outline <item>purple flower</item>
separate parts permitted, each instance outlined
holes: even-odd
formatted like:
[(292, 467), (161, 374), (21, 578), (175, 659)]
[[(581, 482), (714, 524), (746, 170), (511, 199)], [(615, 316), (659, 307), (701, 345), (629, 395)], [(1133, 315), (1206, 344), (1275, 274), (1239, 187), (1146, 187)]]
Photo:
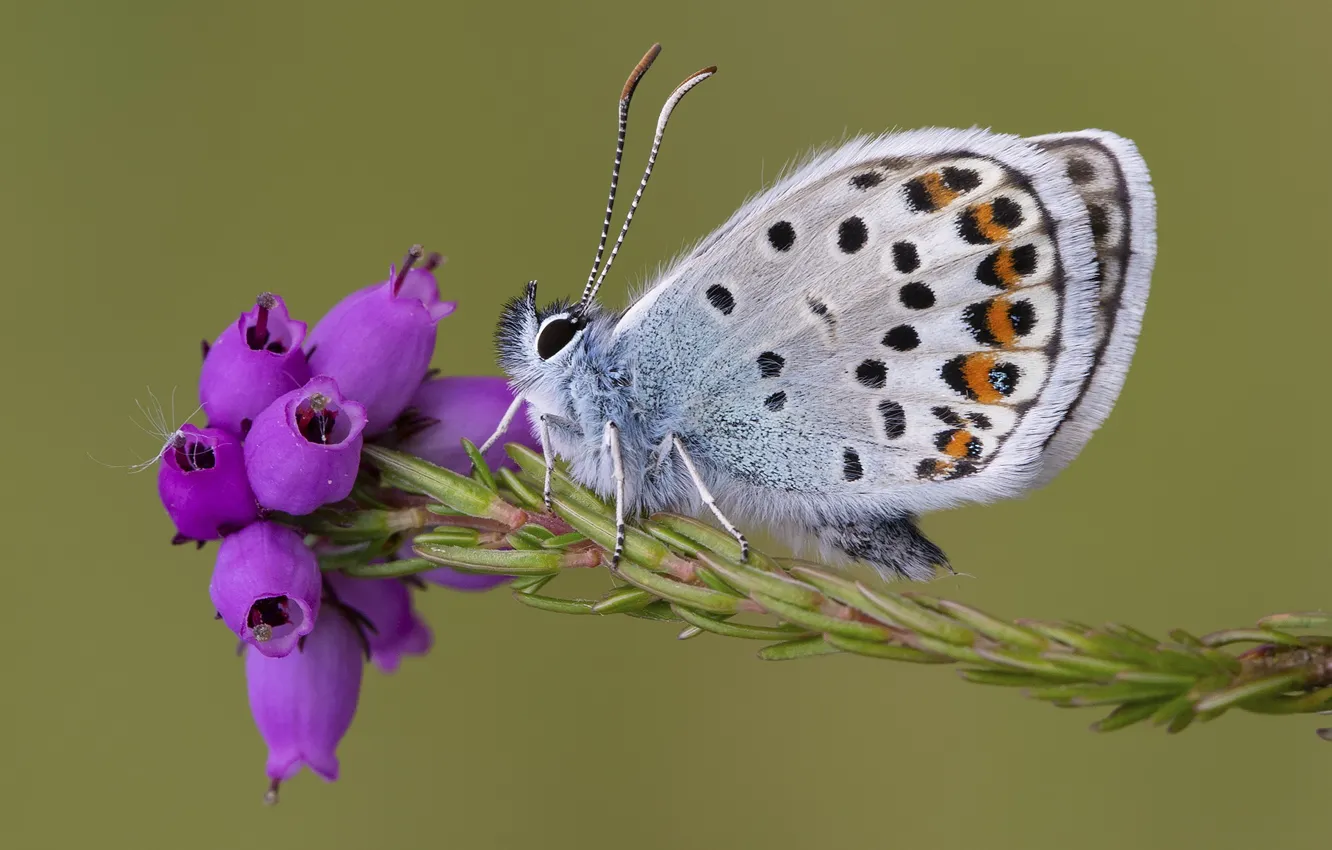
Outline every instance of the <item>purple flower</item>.
[(333, 377), (346, 394), (364, 404), (368, 421), (367, 434), (372, 436), (387, 431), (405, 407), (425, 377), (434, 351), (437, 321), (452, 312), (456, 304), (439, 300), (438, 286), (431, 272), (440, 262), (438, 255), (431, 255), (423, 269), (409, 269), (419, 252), (416, 248), (401, 273), (392, 273), (389, 280), (353, 293), (334, 306), (312, 330), (306, 344), (312, 372)]
[(242, 446), (239, 438), (218, 428), (201, 429), (185, 423), (162, 454), (158, 478), (159, 495), (165, 508), (178, 530), (177, 540), (211, 540), (243, 527), (258, 518), (258, 504), (247, 480)]
[(315, 555), (306, 547), (300, 534), (286, 527), (265, 521), (255, 523), (225, 538), (219, 548), (209, 590), (214, 607), (226, 625), (247, 643), (266, 656), (281, 657), (292, 652), (300, 638), (311, 633), (319, 613), (321, 598), (321, 574)]
[(395, 578), (379, 579), (365, 579), (350, 577), (334, 571), (327, 578), (340, 603), (363, 617), (370, 627), (365, 634), (369, 645), (371, 660), (386, 673), (397, 669), (402, 655), (419, 655), (428, 652), (433, 640), (431, 631), (413, 610), (411, 592), (405, 583)]
[(326, 781), (337, 780), (339, 769), (336, 748), (352, 722), (359, 697), (363, 666), (361, 635), (345, 616), (331, 606), (297, 651), (280, 658), (270, 657), (248, 647), (245, 662), (249, 700), (255, 723), (269, 750), (265, 771), (271, 782), (266, 802), (276, 802), (280, 783), (293, 777), (305, 765)]
[(206, 351), (199, 383), (200, 401), (212, 425), (245, 436), (249, 423), (277, 397), (304, 384), (312, 376), (302, 347), (307, 324), (290, 319), (285, 302), (278, 296), (266, 293), (259, 296), (253, 309), (241, 315), (238, 321), (222, 333)]
[[(417, 415), (435, 421), (405, 438), (399, 446), (402, 450), (441, 466), (463, 474), (469, 473), (471, 463), (460, 444), (464, 437), (479, 446), (490, 436), (515, 398), (505, 379), (483, 376), (439, 377), (422, 384), (412, 398), (410, 406)], [(504, 451), (504, 443), (516, 442), (540, 452), (540, 443), (532, 436), (525, 403), (508, 429), (483, 457), (493, 469), (505, 464), (513, 466)]]
[(343, 499), (350, 494), (355, 482), (366, 423), (366, 412), (362, 405), (343, 396), (334, 380), (323, 375), (311, 379), (304, 387), (281, 396), (256, 417), (244, 445), (245, 462), (251, 486), (260, 504), (266, 508), (296, 515), (306, 514), (325, 504)]

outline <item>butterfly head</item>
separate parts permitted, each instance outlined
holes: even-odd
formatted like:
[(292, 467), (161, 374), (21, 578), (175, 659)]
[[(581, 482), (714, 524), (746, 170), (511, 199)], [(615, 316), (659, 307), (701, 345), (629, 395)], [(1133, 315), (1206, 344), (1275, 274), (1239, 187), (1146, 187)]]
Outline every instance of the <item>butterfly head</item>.
[(548, 381), (557, 381), (566, 374), (580, 361), (589, 341), (589, 331), (598, 331), (608, 318), (595, 303), (584, 306), (561, 300), (539, 308), (536, 301), (536, 281), (528, 283), (525, 294), (511, 300), (504, 308), (496, 334), (496, 344), (500, 365), (520, 387), (536, 389)]

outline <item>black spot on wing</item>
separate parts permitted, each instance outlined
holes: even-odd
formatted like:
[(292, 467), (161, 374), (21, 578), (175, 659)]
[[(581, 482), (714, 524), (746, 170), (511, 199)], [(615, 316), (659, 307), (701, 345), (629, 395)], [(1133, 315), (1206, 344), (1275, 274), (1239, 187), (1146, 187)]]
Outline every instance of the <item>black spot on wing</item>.
[(988, 323), (988, 311), (993, 299), (986, 301), (974, 303), (964, 309), (962, 318), (968, 329), (975, 340), (983, 345), (992, 346), (998, 345), (999, 341), (993, 335)]
[(958, 355), (945, 363), (941, 370), (941, 375), (950, 388), (969, 399), (975, 400), (976, 396), (968, 385), (963, 369), (967, 359), (967, 355)]
[(908, 274), (920, 267), (920, 259), (917, 247), (913, 242), (894, 242), (892, 249), (894, 265), (898, 272)]
[(945, 186), (951, 190), (961, 194), (973, 190), (979, 186), (981, 181), (979, 173), (972, 169), (947, 166), (941, 170), (942, 179)]
[(1012, 260), (1014, 271), (1021, 276), (1031, 275), (1035, 270), (1037, 256), (1035, 244), (1025, 244), (1012, 249)]
[(906, 427), (906, 419), (904, 410), (901, 404), (890, 400), (883, 400), (878, 403), (878, 411), (883, 421), (885, 433), (888, 439), (898, 439), (904, 435)]
[(769, 411), (776, 412), (781, 411), (785, 406), (787, 399), (786, 391), (779, 391), (767, 397), (764, 401), (764, 405)]
[(1005, 196), (998, 196), (992, 202), (992, 221), (1007, 229), (1011, 229), (1020, 225), (1024, 219), (1021, 207), (1018, 203)]
[(1109, 217), (1106, 208), (1100, 204), (1089, 204), (1088, 208), (1091, 230), (1093, 236), (1095, 240), (1102, 241), (1109, 231)]
[(978, 467), (973, 463), (966, 461), (957, 461), (952, 467), (947, 477), (950, 480), (961, 478), (971, 475), (978, 471)]
[(1035, 309), (1031, 302), (1025, 299), (1014, 302), (1010, 305), (1007, 312), (1009, 321), (1013, 328), (1015, 334), (1019, 337), (1028, 335), (1036, 323)]
[(854, 254), (864, 247), (868, 239), (868, 230), (863, 220), (857, 216), (851, 216), (841, 222), (838, 231), (838, 245), (841, 251), (848, 254)]
[(879, 389), (885, 385), (887, 372), (885, 364), (881, 360), (867, 359), (857, 366), (855, 374), (857, 381), (868, 388)]
[(706, 295), (712, 306), (718, 310), (724, 315), (730, 315), (734, 308), (735, 302), (731, 292), (726, 288), (718, 284), (714, 284), (707, 289)]
[(785, 364), (785, 359), (779, 354), (770, 351), (765, 351), (758, 356), (757, 363), (761, 377), (766, 378), (779, 377)]
[(855, 188), (863, 191), (881, 184), (884, 179), (882, 175), (874, 171), (869, 171), (854, 176), (850, 178), (850, 184)]
[(942, 422), (955, 428), (963, 427), (965, 423), (962, 417), (949, 407), (945, 406), (936, 406), (931, 409), (931, 413)]
[(793, 225), (788, 221), (779, 221), (768, 228), (768, 241), (774, 249), (780, 252), (788, 251), (794, 244), (796, 235)]
[(928, 285), (918, 282), (912, 282), (903, 286), (899, 291), (899, 299), (906, 308), (919, 310), (928, 309), (935, 304), (935, 295), (933, 291)]
[(901, 352), (910, 351), (918, 347), (920, 340), (918, 333), (912, 325), (899, 325), (889, 330), (882, 339), (882, 345)]
[(843, 451), (843, 476), (846, 481), (851, 482), (857, 481), (863, 477), (864, 471), (859, 454), (853, 448), (847, 447)]
[(1082, 157), (1073, 157), (1067, 163), (1067, 174), (1072, 182), (1079, 185), (1087, 183), (1095, 178), (1095, 169), (1089, 161)]
[(908, 207), (915, 212), (933, 212), (937, 209), (930, 192), (928, 186), (923, 178), (916, 178), (907, 182), (904, 186), (904, 190)]

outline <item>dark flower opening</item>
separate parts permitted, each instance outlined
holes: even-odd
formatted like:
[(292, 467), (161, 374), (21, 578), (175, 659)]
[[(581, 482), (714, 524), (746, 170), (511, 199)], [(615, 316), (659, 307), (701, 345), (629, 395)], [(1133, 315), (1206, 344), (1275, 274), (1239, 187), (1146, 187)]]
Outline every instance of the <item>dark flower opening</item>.
[(268, 641), (275, 636), (275, 631), (280, 627), (291, 624), (290, 603), (286, 596), (262, 598), (253, 603), (247, 615), (247, 625), (253, 633), (256, 640), (262, 642)]
[(216, 460), (213, 446), (209, 442), (194, 435), (189, 436), (178, 433), (172, 443), (171, 448), (176, 466), (183, 472), (187, 473), (203, 469), (210, 469), (215, 466)]
[(301, 434), (308, 442), (320, 445), (339, 444), (347, 438), (351, 427), (348, 417), (340, 416), (341, 412), (330, 398), (316, 392), (300, 402), (296, 410), (296, 425)]
[(271, 313), (277, 302), (270, 293), (265, 293), (256, 298), (256, 309), (253, 317), (247, 316), (243, 317), (242, 324), (247, 345), (253, 350), (264, 350), (277, 354), (284, 354), (291, 348), (292, 336), (290, 329), (282, 318), (274, 317)]

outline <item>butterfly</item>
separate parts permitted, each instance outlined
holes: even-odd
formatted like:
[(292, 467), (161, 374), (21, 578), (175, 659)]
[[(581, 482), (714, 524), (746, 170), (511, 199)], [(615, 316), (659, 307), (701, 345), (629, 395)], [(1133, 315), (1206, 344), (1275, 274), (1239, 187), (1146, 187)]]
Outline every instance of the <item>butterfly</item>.
[(610, 254), (606, 252), (633, 91), (661, 48), (654, 44), (622, 89), (610, 199), (591, 273), (580, 300), (538, 306), (535, 281), (505, 307), (495, 336), (500, 361), (517, 395), (491, 442), (505, 431), (523, 403), (546, 456), (548, 508), (551, 467), (563, 457), (573, 478), (614, 501), (619, 534), (611, 564), (622, 555), (625, 517), (647, 510), (710, 511), (749, 554), (737, 521), (760, 523), (793, 541), (815, 540), (823, 552), (870, 563), (885, 577), (929, 578), (949, 561), (920, 531), (916, 519), (922, 512), (1016, 496), (1046, 482), (1075, 457), (1110, 411), (1126, 378), (1142, 320), (1155, 252), (1155, 199), (1147, 169), (1133, 142), (1099, 129), (1022, 138), (983, 130), (928, 129), (857, 138), (812, 158), (742, 206), (729, 220), (668, 267), (625, 311), (610, 310), (596, 300), (647, 186), (670, 115), (685, 94), (716, 71), (706, 67), (679, 84), (663, 106), (646, 168)]

